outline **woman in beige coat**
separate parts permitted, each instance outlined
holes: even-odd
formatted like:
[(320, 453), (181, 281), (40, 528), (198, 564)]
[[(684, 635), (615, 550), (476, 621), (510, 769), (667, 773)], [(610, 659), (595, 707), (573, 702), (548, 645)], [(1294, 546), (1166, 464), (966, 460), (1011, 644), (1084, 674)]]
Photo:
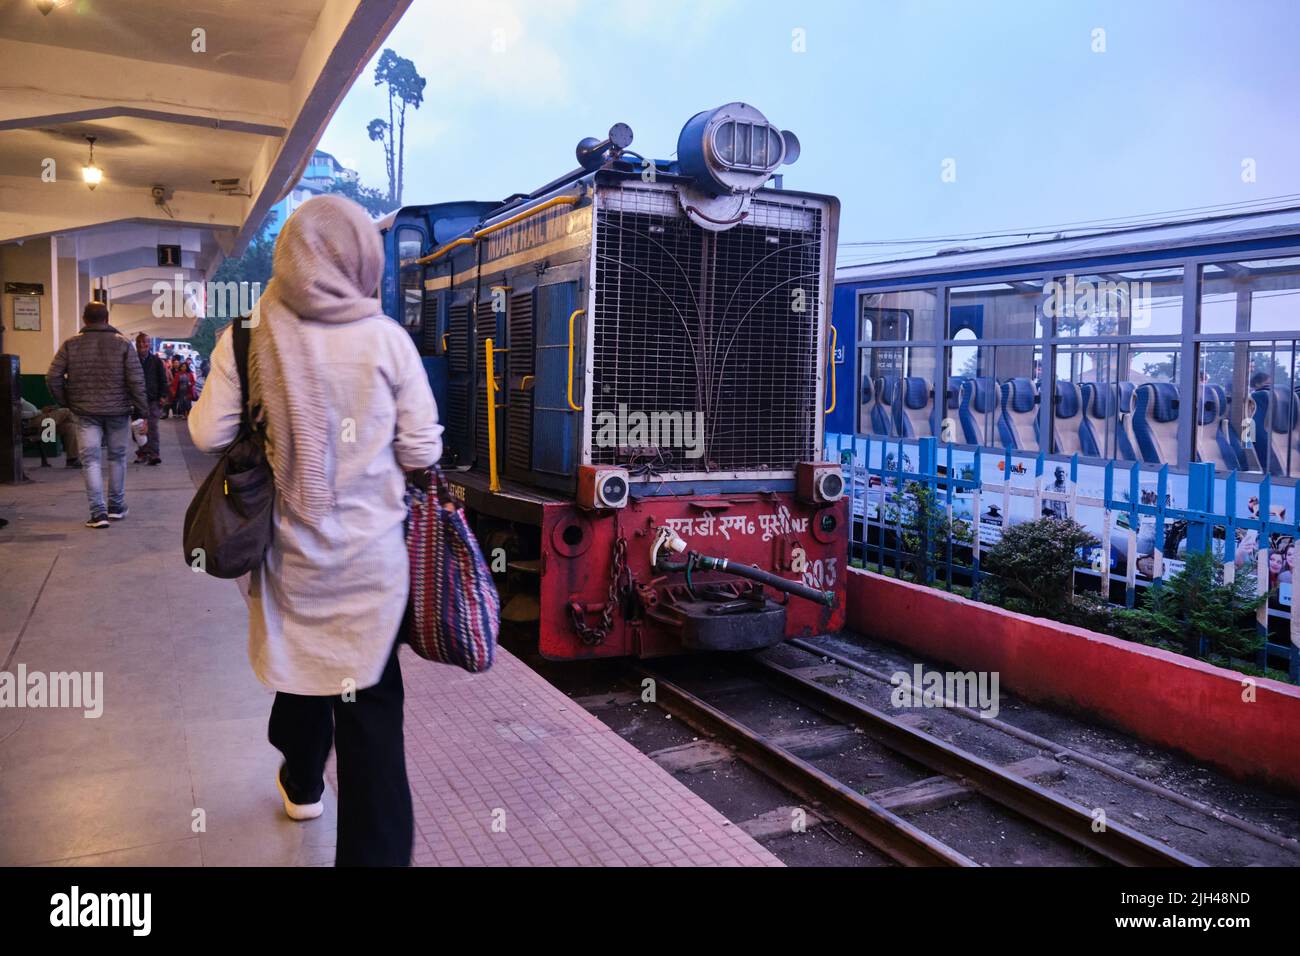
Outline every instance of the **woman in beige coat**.
[[(276, 242), (272, 278), (251, 319), (250, 401), (267, 426), (267, 447), (276, 485), (273, 540), (263, 565), (247, 579), (250, 660), (259, 679), (276, 691), (268, 737), (285, 757), (276, 782), (289, 817), (301, 820), (320, 816), (325, 763), (332, 744), (337, 748), (339, 795), (337, 864), (409, 864), (413, 826), (402, 739), (403, 688), (396, 650), (410, 583), (403, 537), (405, 471), (423, 470), (440, 459), (442, 431), (426, 375), (408, 332), (382, 313), (375, 295), (383, 268), (382, 244), (376, 228), (360, 207), (338, 196), (324, 196), (306, 202), (287, 221)], [(229, 331), (218, 340), (206, 386), (188, 421), (196, 446), (214, 452), (232, 443), (239, 427), (240, 389)]]

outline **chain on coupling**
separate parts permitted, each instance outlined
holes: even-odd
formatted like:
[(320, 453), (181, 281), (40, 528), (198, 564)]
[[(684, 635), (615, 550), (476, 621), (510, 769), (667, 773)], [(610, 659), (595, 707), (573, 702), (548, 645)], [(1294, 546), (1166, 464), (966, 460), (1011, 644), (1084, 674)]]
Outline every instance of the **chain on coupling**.
[[(584, 613), (578, 602), (570, 602), (570, 614), (573, 627), (584, 645), (591, 646), (602, 644), (612, 629), (615, 609), (619, 602), (622, 580), (627, 574), (627, 540), (620, 534), (615, 540), (610, 583), (606, 602), (600, 616), (600, 623), (594, 627), (586, 624), (583, 619)], [(630, 587), (630, 580), (626, 586)]]

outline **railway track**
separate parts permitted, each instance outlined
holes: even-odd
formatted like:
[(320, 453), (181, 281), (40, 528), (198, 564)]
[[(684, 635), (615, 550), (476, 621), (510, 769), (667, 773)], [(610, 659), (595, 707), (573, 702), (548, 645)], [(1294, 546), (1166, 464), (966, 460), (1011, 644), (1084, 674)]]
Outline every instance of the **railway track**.
[[(1019, 773), (958, 748), (846, 694), (812, 680), (761, 655), (730, 660), (728, 668), (757, 687), (772, 691), (831, 722), (818, 730), (823, 733), (848, 732), (862, 735), (897, 756), (927, 768), (945, 779), (922, 781), (933, 790), (978, 793), (1005, 813), (1022, 818), (1105, 861), (1122, 866), (1202, 866), (1199, 861), (1122, 824), (1110, 822), (1099, 828), (1091, 811), (1043, 787)], [(753, 721), (737, 717), (724, 704), (708, 702), (652, 664), (632, 665), (639, 678), (654, 680), (655, 704), (703, 735), (731, 749), (740, 759), (811, 806), (818, 814), (833, 819), (893, 861), (910, 866), (976, 866), (980, 863), (909, 821), (877, 799), (862, 793), (852, 780), (839, 779), (803, 757), (779, 739), (756, 728)], [(823, 656), (821, 648), (800, 645), (804, 649)]]

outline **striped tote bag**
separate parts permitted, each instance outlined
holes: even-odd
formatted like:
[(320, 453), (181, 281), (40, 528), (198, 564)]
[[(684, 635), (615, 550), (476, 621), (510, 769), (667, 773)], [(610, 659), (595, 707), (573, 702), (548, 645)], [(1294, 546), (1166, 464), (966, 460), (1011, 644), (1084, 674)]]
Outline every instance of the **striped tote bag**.
[(433, 470), (429, 490), (408, 485), (406, 540), (411, 572), (409, 617), (407, 640), (418, 655), (431, 661), (453, 665), (474, 673), (486, 671), (493, 662), (500, 623), (500, 599), (487, 564), (462, 508), (457, 506), (442, 472)]

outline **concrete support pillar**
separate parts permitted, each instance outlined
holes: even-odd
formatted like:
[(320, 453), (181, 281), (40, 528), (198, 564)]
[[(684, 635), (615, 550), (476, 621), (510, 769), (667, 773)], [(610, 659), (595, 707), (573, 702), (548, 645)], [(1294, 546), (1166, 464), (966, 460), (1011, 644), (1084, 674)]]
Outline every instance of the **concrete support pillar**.
[[(4, 351), (19, 356), (21, 373), (25, 381), (31, 376), (43, 377), (61, 341), (59, 315), (60, 292), (70, 294), (67, 286), (61, 288), (56, 242), (47, 238), (0, 245), (0, 275), (5, 283), (41, 284), (44, 293), (39, 297), (40, 329), (15, 329), (14, 296), (4, 292), (0, 304), (0, 320), (4, 327)], [(74, 259), (71, 275), (76, 276)]]

